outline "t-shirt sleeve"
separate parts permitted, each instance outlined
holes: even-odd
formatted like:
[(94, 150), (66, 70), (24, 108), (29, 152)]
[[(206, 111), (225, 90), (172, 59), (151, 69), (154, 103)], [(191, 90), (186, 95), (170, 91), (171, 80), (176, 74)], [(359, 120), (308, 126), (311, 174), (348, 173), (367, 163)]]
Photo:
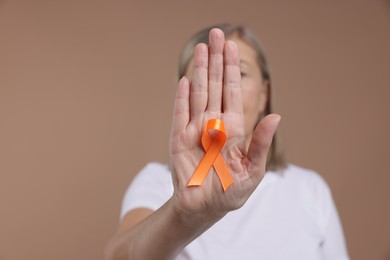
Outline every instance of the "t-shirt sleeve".
[(154, 211), (161, 207), (173, 194), (173, 189), (170, 171), (169, 172), (168, 166), (157, 163), (149, 163), (136, 175), (130, 184), (123, 198), (120, 216), (120, 220), (130, 211), (137, 208), (147, 208)]
[(337, 209), (330, 190), (327, 184), (323, 180), (322, 187), (322, 208), (322, 216), (320, 221), (321, 227), (323, 234), (323, 240), (322, 245), (323, 259), (328, 260), (348, 260), (349, 258), (342, 228)]

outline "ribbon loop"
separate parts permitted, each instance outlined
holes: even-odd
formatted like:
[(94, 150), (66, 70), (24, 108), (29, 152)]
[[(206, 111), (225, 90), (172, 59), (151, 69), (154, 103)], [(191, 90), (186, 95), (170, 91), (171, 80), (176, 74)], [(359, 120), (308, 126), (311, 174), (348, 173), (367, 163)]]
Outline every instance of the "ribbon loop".
[[(223, 121), (219, 119), (212, 119), (208, 121), (203, 130), (201, 140), (202, 146), (205, 152), (204, 156), (197, 167), (190, 180), (187, 186), (200, 186), (203, 182), (212, 167), (214, 168), (225, 192), (233, 182), (234, 182), (229, 170), (220, 152), (226, 142), (226, 134), (224, 126)], [(209, 132), (211, 130), (216, 130), (215, 134), (212, 137)]]

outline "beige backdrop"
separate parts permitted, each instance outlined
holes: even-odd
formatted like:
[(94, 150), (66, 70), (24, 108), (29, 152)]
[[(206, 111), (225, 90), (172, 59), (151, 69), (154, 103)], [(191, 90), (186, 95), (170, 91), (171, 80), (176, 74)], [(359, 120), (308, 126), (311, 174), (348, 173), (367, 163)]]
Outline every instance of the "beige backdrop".
[(351, 259), (390, 259), (390, 177), (389, 172), (390, 52), (390, 2), (385, 0), (347, 1), (204, 1), (186, 0), (164, 1), (23, 1), (0, 0), (0, 260), (25, 259), (101, 259), (104, 245), (116, 228), (123, 193), (136, 172), (149, 161), (168, 161), (167, 149), (175, 85), (176, 62), (182, 44), (196, 31), (207, 25), (219, 22), (235, 22), (248, 25), (261, 36), (268, 53), (274, 81), (276, 110), (283, 118), (281, 127), (290, 161), (319, 171), (331, 186), (345, 230)]

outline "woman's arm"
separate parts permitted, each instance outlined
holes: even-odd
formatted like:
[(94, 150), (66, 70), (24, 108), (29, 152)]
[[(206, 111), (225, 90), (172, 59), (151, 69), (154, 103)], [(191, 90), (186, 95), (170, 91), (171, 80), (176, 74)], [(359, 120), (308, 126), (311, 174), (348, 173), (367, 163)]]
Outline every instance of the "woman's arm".
[(166, 259), (174, 259), (177, 254), (190, 242), (201, 234), (220, 219), (204, 216), (184, 216), (177, 212), (174, 206), (173, 197), (160, 208), (154, 212), (148, 209), (135, 209), (126, 214), (117, 231), (113, 238), (109, 241), (105, 251), (106, 260), (143, 259), (157, 259), (161, 260)]

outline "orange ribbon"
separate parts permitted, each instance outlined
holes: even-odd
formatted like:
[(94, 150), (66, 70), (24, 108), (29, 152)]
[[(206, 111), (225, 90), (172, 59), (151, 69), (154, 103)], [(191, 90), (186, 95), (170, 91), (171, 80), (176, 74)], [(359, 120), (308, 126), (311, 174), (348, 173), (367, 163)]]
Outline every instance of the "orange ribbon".
[[(224, 126), (223, 121), (219, 119), (210, 119), (207, 123), (203, 130), (201, 140), (202, 145), (205, 152), (204, 156), (197, 167), (190, 180), (187, 186), (200, 186), (203, 182), (208, 173), (212, 166), (213, 166), (218, 176), (224, 190), (225, 192), (233, 182), (234, 182), (229, 170), (220, 152), (222, 148), (226, 142), (226, 134)], [(208, 131), (211, 130), (216, 130), (216, 134), (212, 137)]]

